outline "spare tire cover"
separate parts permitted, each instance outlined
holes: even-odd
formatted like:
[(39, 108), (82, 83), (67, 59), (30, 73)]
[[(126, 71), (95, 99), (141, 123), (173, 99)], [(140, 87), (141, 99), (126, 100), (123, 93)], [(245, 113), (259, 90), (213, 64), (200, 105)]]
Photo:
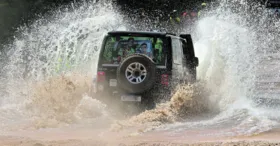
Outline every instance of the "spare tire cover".
[(138, 94), (142, 93), (152, 88), (155, 82), (156, 70), (156, 66), (154, 62), (147, 56), (143, 54), (134, 54), (127, 56), (120, 64), (117, 70), (117, 77), (119, 84), (119, 86), (127, 92), (131, 93)]

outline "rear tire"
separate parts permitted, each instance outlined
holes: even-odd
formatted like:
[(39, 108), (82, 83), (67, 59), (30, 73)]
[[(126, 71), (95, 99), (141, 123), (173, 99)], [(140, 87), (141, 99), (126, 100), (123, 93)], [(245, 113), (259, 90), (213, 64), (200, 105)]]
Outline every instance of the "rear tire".
[(124, 59), (120, 64), (117, 70), (117, 77), (119, 84), (119, 86), (127, 92), (129, 93), (136, 94), (140, 94), (145, 92), (152, 88), (155, 82), (156, 72), (156, 66), (154, 62), (147, 56), (143, 54), (132, 54)]

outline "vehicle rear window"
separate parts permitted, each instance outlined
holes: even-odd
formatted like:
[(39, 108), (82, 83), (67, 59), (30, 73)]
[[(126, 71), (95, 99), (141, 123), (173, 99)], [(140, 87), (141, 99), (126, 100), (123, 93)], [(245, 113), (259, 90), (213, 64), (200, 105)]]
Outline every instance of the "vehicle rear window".
[(164, 47), (163, 46), (163, 39), (158, 37), (145, 37), (139, 36), (135, 37), (131, 36), (109, 36), (106, 38), (104, 50), (101, 55), (103, 64), (119, 64), (122, 59), (131, 54), (140, 53), (145, 54), (154, 60), (158, 64), (163, 64), (165, 59), (164, 56), (165, 56), (163, 52)]

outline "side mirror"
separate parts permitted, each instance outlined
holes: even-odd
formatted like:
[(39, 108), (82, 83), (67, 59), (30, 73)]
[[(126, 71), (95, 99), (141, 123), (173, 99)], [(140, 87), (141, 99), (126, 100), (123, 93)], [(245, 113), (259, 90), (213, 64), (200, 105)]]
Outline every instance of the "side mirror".
[(197, 67), (199, 64), (199, 60), (196, 56), (194, 59), (194, 65)]

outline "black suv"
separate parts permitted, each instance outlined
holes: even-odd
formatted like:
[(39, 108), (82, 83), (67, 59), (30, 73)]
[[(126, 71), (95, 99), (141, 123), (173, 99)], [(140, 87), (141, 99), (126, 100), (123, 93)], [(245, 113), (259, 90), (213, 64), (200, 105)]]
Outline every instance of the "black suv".
[(99, 57), (96, 77), (94, 77), (92, 89), (93, 96), (101, 98), (105, 96), (109, 96), (120, 101), (146, 103), (143, 101), (151, 101), (152, 98), (157, 97), (159, 99), (169, 95), (174, 84), (185, 82), (192, 82), (196, 81), (196, 68), (198, 65), (198, 59), (195, 55), (191, 35), (187, 34), (182, 34), (178, 36), (168, 33), (148, 32), (111, 31), (105, 36), (103, 42)]

